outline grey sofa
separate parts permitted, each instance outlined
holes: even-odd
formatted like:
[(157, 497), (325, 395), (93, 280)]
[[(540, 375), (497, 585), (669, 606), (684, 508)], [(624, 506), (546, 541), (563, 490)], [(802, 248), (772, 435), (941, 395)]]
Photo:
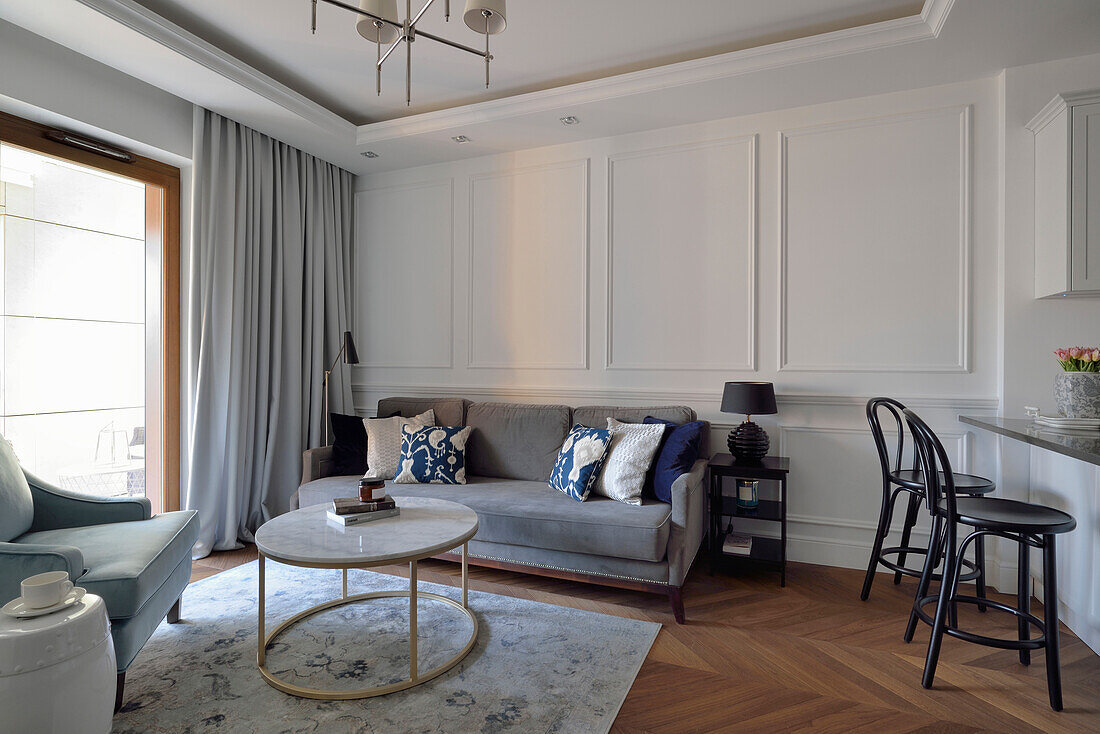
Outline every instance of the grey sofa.
[(179, 622), (179, 601), (191, 575), (191, 549), (198, 537), (199, 521), (195, 511), (169, 512), (152, 516), (148, 498), (101, 498), (70, 493), (42, 481), (20, 467), (8, 443), (0, 435), (0, 604), (20, 596), (20, 580), (45, 571), (66, 570), (74, 583), (103, 598), (110, 620), (117, 666), (116, 712), (122, 703), (126, 670), (162, 620)]
[[(694, 410), (681, 406), (638, 408), (599, 406), (577, 407), (507, 403), (477, 403), (457, 398), (387, 398), (379, 401), (377, 416), (412, 416), (434, 408), (437, 425), (473, 425), (467, 449), (467, 485), (391, 484), (388, 491), (395, 496), (419, 496), (452, 500), (470, 506), (479, 516), (479, 532), (469, 544), (470, 563), (614, 586), (668, 594), (677, 623), (684, 621), (681, 587), (699, 548), (704, 533), (706, 446), (691, 471), (674, 482), (671, 505), (647, 498), (641, 506), (631, 506), (597, 495), (580, 504), (546, 484), (558, 452), (573, 424), (605, 428), (608, 416), (627, 422), (641, 422), (647, 415), (681, 423), (697, 419)], [(291, 504), (304, 507), (355, 495), (359, 476), (332, 476), (332, 448), (328, 447), (305, 451), (302, 483)]]

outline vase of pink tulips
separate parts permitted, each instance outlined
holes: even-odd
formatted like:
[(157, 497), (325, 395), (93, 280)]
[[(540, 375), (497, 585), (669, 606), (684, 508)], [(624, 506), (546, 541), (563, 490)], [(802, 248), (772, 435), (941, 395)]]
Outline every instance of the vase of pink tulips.
[(1054, 390), (1055, 400), (1059, 411), (1067, 418), (1100, 418), (1100, 347), (1072, 347), (1055, 350), (1055, 355), (1063, 369), (1055, 378)]

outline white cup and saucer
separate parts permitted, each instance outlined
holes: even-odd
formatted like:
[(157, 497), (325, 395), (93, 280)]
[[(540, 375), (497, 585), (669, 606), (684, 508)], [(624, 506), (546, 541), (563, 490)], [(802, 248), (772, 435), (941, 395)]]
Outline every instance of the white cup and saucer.
[(28, 577), (21, 582), (21, 596), (8, 602), (0, 610), (6, 615), (19, 618), (40, 616), (62, 610), (80, 601), (86, 595), (86, 589), (79, 587), (75, 587), (66, 571), (51, 571)]

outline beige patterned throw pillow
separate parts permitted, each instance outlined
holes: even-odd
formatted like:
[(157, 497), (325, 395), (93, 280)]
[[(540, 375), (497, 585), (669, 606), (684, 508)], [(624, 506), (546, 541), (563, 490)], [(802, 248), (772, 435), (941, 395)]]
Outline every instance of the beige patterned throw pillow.
[(397, 471), (401, 455), (402, 431), (404, 426), (418, 428), (435, 425), (434, 409), (430, 409), (423, 413), (411, 418), (396, 416), (388, 418), (364, 419), (367, 435), (367, 455), (368, 469), (365, 476), (380, 477), (386, 479), (393, 479)]
[(607, 428), (612, 434), (610, 447), (601, 473), (593, 490), (593, 494), (605, 496), (632, 505), (642, 505), (641, 497), (646, 476), (661, 442), (665, 428), (665, 424), (638, 424), (624, 423), (609, 417), (607, 421)]

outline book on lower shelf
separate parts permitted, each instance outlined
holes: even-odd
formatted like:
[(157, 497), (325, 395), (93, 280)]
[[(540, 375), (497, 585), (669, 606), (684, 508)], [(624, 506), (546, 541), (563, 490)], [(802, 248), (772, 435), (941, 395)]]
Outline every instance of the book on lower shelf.
[(399, 515), (400, 511), (400, 507), (394, 507), (387, 509), (383, 509), (369, 512), (346, 514), (338, 514), (331, 510), (327, 510), (328, 521), (337, 525), (346, 526), (358, 525)]
[(752, 535), (733, 533), (726, 534), (723, 544), (723, 552), (736, 555), (747, 555), (751, 554), (752, 540)]

